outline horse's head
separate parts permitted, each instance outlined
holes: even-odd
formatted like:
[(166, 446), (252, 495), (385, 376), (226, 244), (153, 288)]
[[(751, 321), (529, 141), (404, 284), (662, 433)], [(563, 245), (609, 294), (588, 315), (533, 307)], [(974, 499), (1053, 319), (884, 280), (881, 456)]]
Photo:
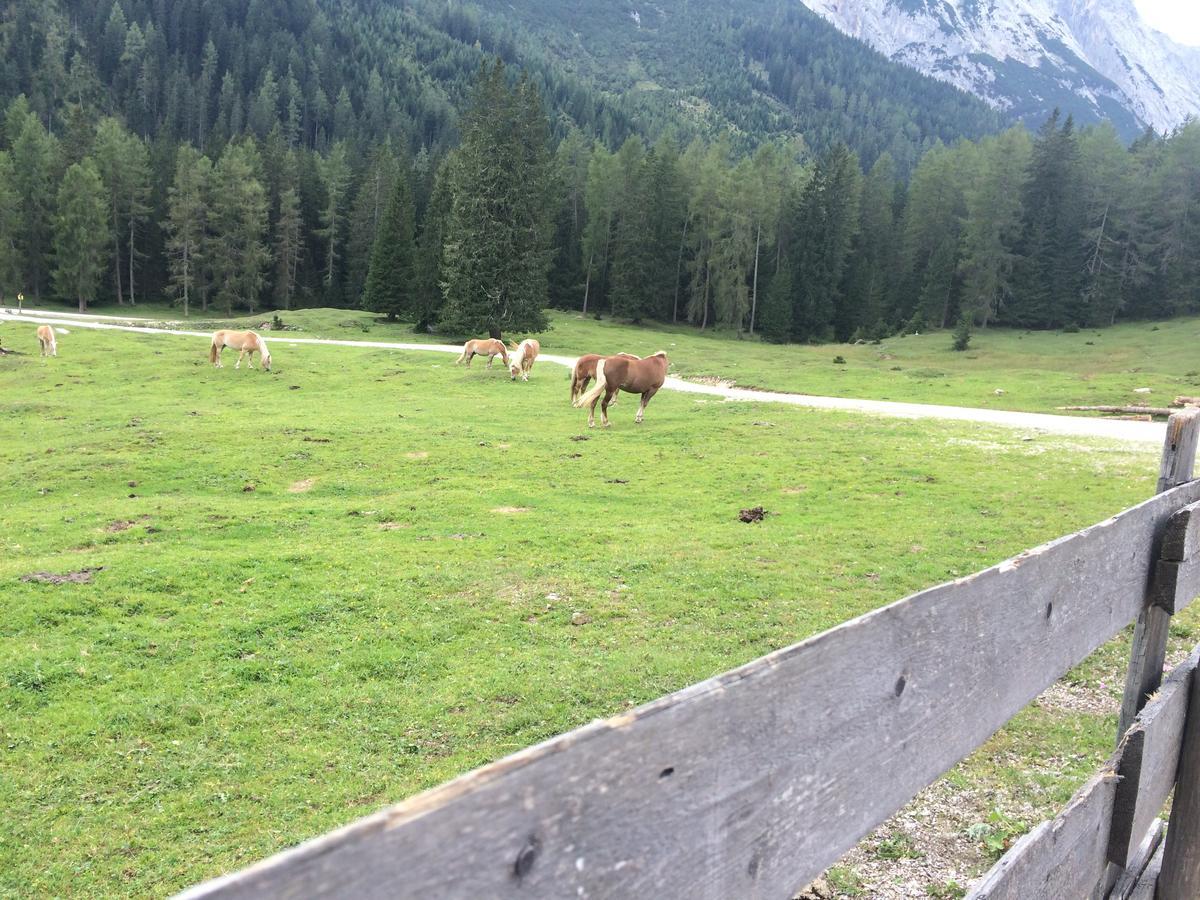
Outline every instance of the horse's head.
[(515, 381), (522, 373), (522, 354), (514, 354), (509, 359), (509, 368), (511, 380)]
[(270, 371), (271, 367), (271, 355), (269, 350), (263, 343), (261, 351), (261, 360), (262, 366), (265, 371)]

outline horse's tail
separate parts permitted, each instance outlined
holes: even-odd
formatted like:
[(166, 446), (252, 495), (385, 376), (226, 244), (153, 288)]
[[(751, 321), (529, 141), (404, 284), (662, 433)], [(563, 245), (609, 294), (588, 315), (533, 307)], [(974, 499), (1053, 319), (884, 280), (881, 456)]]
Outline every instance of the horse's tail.
[(217, 363), (219, 356), (219, 347), (218, 334), (214, 334), (211, 344), (209, 358), (211, 363)]
[(570, 396), (573, 406), (579, 393), (579, 385), (580, 381), (578, 369), (578, 364), (571, 370), (570, 377)]
[(597, 362), (596, 373), (596, 384), (589, 390), (577, 398), (572, 404), (576, 407), (582, 407), (592, 403), (604, 393), (607, 387), (605, 372), (605, 359), (601, 359)]

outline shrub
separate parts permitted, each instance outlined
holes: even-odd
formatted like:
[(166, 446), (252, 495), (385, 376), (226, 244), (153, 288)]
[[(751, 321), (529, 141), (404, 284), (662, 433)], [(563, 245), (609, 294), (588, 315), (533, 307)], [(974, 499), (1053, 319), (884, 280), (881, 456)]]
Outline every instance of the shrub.
[(960, 317), (953, 335), (953, 350), (960, 352), (967, 350), (970, 342), (971, 337), (970, 322), (968, 317), (964, 315)]

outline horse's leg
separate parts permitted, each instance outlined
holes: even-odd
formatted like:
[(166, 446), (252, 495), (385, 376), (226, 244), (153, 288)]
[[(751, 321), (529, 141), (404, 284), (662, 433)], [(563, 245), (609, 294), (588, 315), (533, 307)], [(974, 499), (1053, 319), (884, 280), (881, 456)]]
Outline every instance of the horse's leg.
[(466, 360), (465, 365), (469, 368), (473, 359), (474, 355), (476, 355), (474, 350), (466, 351)]
[(235, 370), (240, 368), (240, 364), (245, 353), (245, 348), (239, 350), (238, 358), (235, 364)]
[(249, 369), (254, 369), (253, 363), (254, 349), (248, 350), (248, 355), (247, 360)]
[(658, 387), (653, 387), (642, 394), (642, 397), (638, 412), (634, 420), (638, 424), (642, 424), (644, 412), (651, 398), (657, 393)]
[(492, 368), (494, 359), (496, 354), (494, 353), (488, 353), (488, 361), (486, 366), (487, 370)]
[(619, 387), (610, 385), (606, 392), (601, 405), (602, 415), (601, 419), (603, 428), (610, 427), (610, 422), (607, 414), (608, 408), (612, 402), (612, 398), (620, 391)]
[(595, 426), (595, 408), (599, 398), (599, 396), (591, 401), (589, 406), (588, 427), (593, 429)]

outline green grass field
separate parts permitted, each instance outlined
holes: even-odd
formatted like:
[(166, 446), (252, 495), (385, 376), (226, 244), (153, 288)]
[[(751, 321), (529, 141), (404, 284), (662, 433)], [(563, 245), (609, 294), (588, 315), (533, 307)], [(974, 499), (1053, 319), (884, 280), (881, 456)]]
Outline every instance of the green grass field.
[[(0, 358), (0, 578), (6, 602), (1, 634), (0, 895), (159, 895), (250, 862), (534, 742), (719, 672), (934, 583), (967, 573), (1130, 506), (1152, 492), (1158, 454), (1121, 445), (1023, 437), (1005, 431), (734, 403), (660, 392), (639, 429), (630, 395), (613, 408), (613, 429), (588, 433), (584, 413), (568, 406), (566, 370), (544, 363), (521, 385), (497, 370), (455, 368), (445, 355), (274, 344), (274, 372), (209, 368), (202, 340), (71, 330), (55, 359), (40, 359), (1, 325), (4, 345), (28, 352)], [(993, 791), (1029, 794), (1048, 815), (1109, 751), (1115, 720), (1109, 715), (1034, 706), (954, 776)], [(842, 370), (883, 386), (889, 377), (866, 358), (836, 369), (823, 363), (831, 349), (757, 347), (680, 334), (677, 360), (685, 372), (724, 374), (742, 350), (761, 367), (771, 353), (799, 361), (770, 386), (828, 392)], [(668, 331), (634, 347), (630, 331), (558, 315), (545, 347), (563, 353), (606, 342), (648, 351), (671, 340)], [(1094, 688), (1124, 663), (1119, 642), (1071, 677)], [(93, 570), (91, 583), (44, 584), (21, 576)], [(284, 314), (326, 332), (352, 313)], [(739, 523), (738, 510), (762, 504), (770, 515), (757, 526)], [(371, 338), (386, 339), (392, 327), (372, 325)]]
[[(1067, 405), (1168, 405), (1177, 394), (1200, 395), (1200, 317), (1153, 323), (1129, 323), (1102, 330), (1084, 330), (1076, 333), (991, 330), (976, 333), (967, 352), (953, 352), (949, 331), (889, 338), (879, 345), (769, 345), (720, 331), (703, 333), (689, 327), (636, 327), (552, 310), (550, 331), (540, 336), (544, 351), (566, 354), (627, 351), (644, 355), (663, 348), (671, 355), (673, 375), (729, 379), (742, 386), (823, 395), (1045, 412)], [(447, 342), (446, 335), (415, 336), (409, 323), (390, 323), (362, 311), (321, 309), (279, 313), (285, 323), (313, 336), (353, 339)], [(270, 312), (232, 320), (194, 316), (190, 327), (219, 327), (233, 321), (253, 327), (271, 319)], [(135, 314), (177, 319), (178, 311), (166, 306), (138, 305)], [(130, 308), (104, 307), (97, 312), (124, 315)], [(1137, 388), (1151, 388), (1150, 394), (1135, 392)]]

